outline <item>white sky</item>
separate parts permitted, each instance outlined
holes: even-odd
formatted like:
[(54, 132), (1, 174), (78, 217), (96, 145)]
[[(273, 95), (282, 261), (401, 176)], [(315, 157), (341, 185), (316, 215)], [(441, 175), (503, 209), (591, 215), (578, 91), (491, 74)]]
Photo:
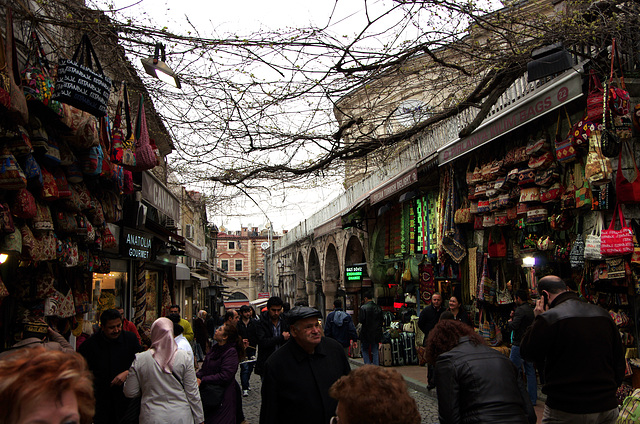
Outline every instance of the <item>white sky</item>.
[[(371, 16), (375, 16), (375, 10), (387, 10), (394, 3), (390, 0), (294, 0), (235, 0), (231, 1), (175, 0), (93, 0), (100, 4), (112, 4), (116, 9), (123, 8), (126, 14), (135, 16), (160, 27), (167, 26), (170, 30), (186, 28), (185, 15), (203, 35), (248, 34), (263, 29), (298, 28), (313, 25), (322, 27), (330, 23), (330, 32), (340, 35), (352, 35), (361, 29), (366, 21), (362, 12), (367, 4)], [(288, 190), (284, 192), (272, 192), (272, 196), (264, 195), (254, 196), (264, 213), (249, 199), (240, 200), (237, 205), (224, 216), (209, 216), (209, 220), (219, 226), (224, 225), (227, 230), (239, 230), (241, 226), (257, 226), (263, 229), (268, 222), (265, 213), (272, 222), (276, 232), (292, 228), (337, 197), (342, 190), (341, 181), (323, 181), (321, 188), (310, 190)], [(194, 190), (198, 187), (187, 187)]]

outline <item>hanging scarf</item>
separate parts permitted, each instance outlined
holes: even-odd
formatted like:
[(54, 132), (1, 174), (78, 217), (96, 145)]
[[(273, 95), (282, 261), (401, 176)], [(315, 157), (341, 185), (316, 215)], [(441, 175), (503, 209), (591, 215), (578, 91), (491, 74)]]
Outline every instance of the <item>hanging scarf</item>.
[(178, 347), (174, 339), (173, 329), (174, 325), (172, 321), (167, 318), (158, 318), (151, 327), (151, 337), (152, 343), (151, 348), (153, 358), (165, 373), (171, 374), (173, 370), (173, 364)]
[(445, 181), (443, 189), (445, 201), (443, 225), (442, 234), (443, 232), (442, 243), (442, 248), (451, 258), (455, 263), (460, 263), (466, 255), (466, 250), (462, 243), (462, 239), (458, 225), (455, 224), (454, 217), (457, 206), (454, 183), (454, 171), (452, 166), (449, 166), (444, 176)]

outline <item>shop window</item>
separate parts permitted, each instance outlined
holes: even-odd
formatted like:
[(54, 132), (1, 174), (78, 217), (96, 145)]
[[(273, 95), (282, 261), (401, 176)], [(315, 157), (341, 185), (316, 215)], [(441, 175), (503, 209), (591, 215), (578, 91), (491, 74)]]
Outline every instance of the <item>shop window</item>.
[(235, 260), (235, 271), (242, 271), (242, 260)]
[(224, 272), (228, 272), (229, 270), (229, 265), (228, 260), (221, 260), (221, 267)]
[(97, 312), (95, 318), (97, 322), (100, 316), (104, 310), (125, 307), (124, 300), (126, 289), (127, 273), (119, 272), (112, 272), (108, 274), (93, 273), (92, 298), (93, 310)]
[(229, 242), (228, 243), (228, 249), (231, 249), (229, 250), (235, 249), (235, 242), (231, 241)]

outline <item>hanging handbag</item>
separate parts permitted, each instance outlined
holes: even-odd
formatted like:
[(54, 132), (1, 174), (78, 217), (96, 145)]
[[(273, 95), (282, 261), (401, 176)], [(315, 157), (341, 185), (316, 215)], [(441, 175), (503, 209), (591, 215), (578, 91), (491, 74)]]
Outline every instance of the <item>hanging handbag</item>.
[(600, 146), (603, 155), (609, 158), (617, 156), (621, 149), (621, 141), (613, 127), (613, 112), (608, 108), (606, 108), (603, 118), (603, 122), (600, 140)]
[(12, 233), (15, 229), (12, 215), (12, 211), (7, 203), (0, 203), (0, 233), (5, 233), (3, 234)]
[(536, 172), (535, 170), (530, 168), (525, 168), (527, 169), (523, 169), (518, 172), (518, 185), (521, 186), (525, 186), (534, 185), (535, 183), (535, 178)]
[[(613, 37), (611, 47), (611, 66), (609, 83), (610, 87), (609, 94), (609, 108), (616, 114), (620, 116), (629, 114), (631, 108), (631, 104), (629, 92), (626, 89), (622, 67), (619, 56), (615, 38)], [(617, 60), (620, 74), (618, 86), (614, 88), (614, 63), (617, 58)]]
[(25, 189), (20, 189), (17, 193), (11, 209), (14, 216), (23, 219), (32, 219), (36, 217), (37, 213), (37, 208), (36, 201), (34, 197), (29, 190)]
[[(497, 291), (497, 297), (496, 295), (498, 305), (508, 305), (514, 303), (514, 299), (509, 290), (506, 278), (504, 274), (504, 270), (501, 266), (497, 272), (495, 273), (501, 277), (496, 279)], [(500, 288), (500, 280), (502, 280), (503, 288)]]
[(576, 188), (574, 180), (574, 176), (573, 171), (569, 172), (568, 182), (566, 186), (565, 190), (561, 195), (561, 208), (564, 210), (571, 209), (575, 208), (576, 204), (576, 200), (575, 195)]
[[(633, 232), (629, 226), (627, 226), (620, 204), (618, 204), (614, 210), (613, 216), (608, 229), (602, 231), (601, 236), (601, 254), (604, 256), (614, 256), (625, 255), (633, 253), (634, 248), (633, 243)], [(615, 230), (616, 210), (622, 227), (618, 230)]]
[(32, 30), (30, 35), (31, 49), (27, 58), (27, 63), (25, 67), (21, 72), (23, 89), (27, 100), (35, 100), (40, 102), (58, 114), (61, 113), (61, 106), (59, 102), (51, 100), (54, 87), (54, 82), (51, 76), (51, 70), (39, 37), (36, 31)]
[(5, 147), (4, 147), (0, 153), (0, 188), (6, 190), (19, 190), (27, 187), (27, 180), (25, 175), (12, 153)]
[(557, 161), (561, 163), (569, 163), (577, 159), (577, 150), (573, 143), (573, 142), (571, 121), (565, 106), (564, 110), (569, 126), (568, 134), (564, 137), (560, 136), (562, 124), (562, 112), (559, 113), (555, 137), (555, 148)]
[(593, 68), (591, 69), (589, 75), (589, 90), (587, 98), (587, 120), (597, 123), (601, 123), (604, 111), (604, 89)]
[(555, 183), (550, 187), (546, 187), (541, 189), (540, 194), (540, 202), (545, 203), (556, 202), (561, 200), (561, 197), (564, 192), (564, 186), (559, 183)]
[(596, 125), (592, 122), (588, 120), (586, 116), (578, 122), (573, 126), (572, 133), (572, 142), (574, 146), (578, 149), (584, 150), (588, 149), (589, 141), (589, 137), (592, 131), (596, 131)]
[(50, 209), (48, 205), (41, 202), (36, 201), (36, 217), (32, 220), (33, 229), (38, 230), (53, 230), (54, 228), (53, 221)]
[(601, 133), (598, 131), (592, 131), (589, 138), (589, 150), (585, 167), (585, 177), (588, 182), (596, 185), (608, 183), (611, 179), (612, 172), (612, 168), (610, 160), (602, 154), (601, 147)]
[(601, 234), (603, 223), (602, 214), (598, 212), (597, 218), (593, 229), (590, 234), (586, 236), (585, 242), (584, 253), (584, 259), (589, 260), (602, 260), (603, 258), (601, 251)]
[(63, 59), (59, 60), (58, 74), (52, 99), (65, 103), (92, 114), (97, 117), (106, 116), (107, 108), (111, 87), (111, 79), (105, 75), (89, 38), (85, 32), (71, 60)]
[(0, 251), (6, 254), (21, 254), (22, 250), (22, 239), (20, 230), (15, 227), (13, 232), (0, 237)]
[(544, 207), (536, 207), (531, 209), (527, 210), (526, 218), (526, 222), (528, 225), (533, 224), (541, 223), (546, 221), (548, 217), (548, 210)]
[(528, 157), (534, 156), (538, 156), (549, 151), (549, 143), (546, 135), (538, 139), (531, 139), (527, 144), (525, 152)]
[(529, 187), (527, 188), (522, 188), (520, 192), (520, 200), (519, 198), (520, 203), (539, 202), (540, 200), (540, 187)]
[(631, 227), (633, 231), (633, 236), (634, 250), (630, 260), (632, 264), (640, 265), (640, 243), (639, 239), (640, 231), (640, 224), (633, 218), (630, 222)]
[(478, 285), (478, 293), (477, 298), (491, 303), (494, 300), (491, 297), (490, 292), (493, 285), (493, 280), (489, 277), (488, 260), (488, 255), (485, 253), (483, 261), (483, 268), (481, 277), (480, 282)]
[(467, 200), (461, 207), (455, 211), (454, 218), (454, 224), (468, 224), (473, 222), (473, 218), (471, 214), (469, 205)]
[(505, 238), (503, 232), (499, 229), (495, 229), (490, 231), (488, 242), (488, 252), (489, 258), (502, 258), (506, 257), (507, 250), (507, 246)]
[(150, 139), (148, 130), (144, 105), (144, 97), (141, 93), (140, 98), (137, 120), (136, 121), (135, 140), (136, 138), (135, 147), (136, 164), (135, 171), (141, 171), (148, 170), (154, 168), (158, 163), (158, 158), (150, 143)]
[(640, 172), (638, 169), (633, 152), (626, 141), (623, 144), (629, 152), (629, 157), (632, 160), (636, 175), (632, 181), (627, 180), (622, 171), (622, 151), (624, 148), (620, 151), (618, 159), (618, 165), (616, 179), (616, 191), (617, 201), (624, 204), (640, 203)]
[(29, 114), (26, 99), (22, 88), (19, 84), (21, 80), (19, 72), (18, 58), (16, 45), (14, 37), (13, 20), (12, 7), (6, 6), (6, 29), (5, 52), (10, 89), (10, 103), (8, 109), (10, 115), (12, 119), (21, 124), (25, 124), (29, 122)]
[(582, 269), (584, 266), (584, 257), (585, 243), (581, 233), (578, 233), (574, 241), (569, 255), (569, 259), (570, 265), (572, 269)]
[(552, 165), (555, 161), (555, 157), (553, 153), (549, 152), (546, 152), (541, 155), (536, 157), (531, 157), (528, 162), (528, 167), (536, 170), (541, 169), (545, 169)]

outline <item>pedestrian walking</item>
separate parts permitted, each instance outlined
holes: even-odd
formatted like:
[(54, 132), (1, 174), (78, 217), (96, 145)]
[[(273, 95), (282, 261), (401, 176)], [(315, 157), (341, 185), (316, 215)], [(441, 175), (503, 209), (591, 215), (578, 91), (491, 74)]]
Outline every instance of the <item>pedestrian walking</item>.
[(262, 376), (265, 363), (269, 356), (282, 346), (290, 338), (289, 325), (284, 320), (282, 316), (283, 312), (283, 302), (281, 298), (274, 296), (268, 299), (266, 307), (268, 309), (260, 314), (260, 320), (256, 327), (256, 332), (258, 343), (258, 355), (255, 370), (256, 374)]
[(520, 346), (520, 354), (525, 360), (544, 363), (545, 382), (542, 390), (547, 396), (542, 423), (614, 423), (618, 415), (616, 391), (622, 382), (626, 365), (619, 331), (606, 309), (582, 301), (577, 294), (569, 291), (563, 280), (556, 276), (549, 275), (539, 280), (537, 289), (540, 296), (534, 309), (535, 318), (533, 324), (524, 334)]
[(440, 320), (430, 332), (427, 342), (427, 362), (435, 365), (435, 375), (438, 386), (437, 391), (439, 419), (441, 424), (478, 423), (509, 424), (536, 424), (536, 415), (519, 373), (509, 358), (487, 346), (473, 328), (456, 320)]
[(528, 301), (528, 290), (518, 290), (515, 296), (515, 300), (517, 307), (512, 316), (508, 322), (508, 327), (513, 331), (512, 338), (512, 345), (510, 353), (510, 358), (518, 370), (524, 369), (528, 391), (532, 405), (536, 406), (537, 398), (537, 383), (535, 367), (533, 363), (522, 359), (520, 352), (520, 346), (522, 338), (526, 330), (532, 325), (534, 318), (534, 313), (533, 308)]
[(202, 361), (209, 348), (209, 339), (208, 332), (206, 326), (207, 313), (203, 310), (199, 310), (196, 318), (193, 323), (193, 328), (195, 339), (194, 353), (198, 362)]
[[(418, 326), (424, 334), (424, 346), (425, 346), (430, 332), (440, 320), (440, 316), (444, 311), (442, 304), (442, 297), (440, 293), (436, 292), (431, 296), (431, 303), (424, 308), (420, 313), (418, 322)], [(435, 372), (433, 364), (427, 363), (427, 389), (431, 390), (436, 387), (435, 377), (434, 379)]]
[(342, 309), (342, 300), (337, 298), (334, 302), (334, 311), (328, 314), (325, 326), (325, 336), (332, 338), (340, 343), (345, 348), (345, 354), (348, 354), (348, 351), (351, 341), (357, 341), (358, 336), (351, 316)]
[(382, 339), (383, 315), (382, 310), (373, 300), (373, 295), (371, 289), (366, 289), (363, 294), (364, 303), (361, 307), (358, 319), (361, 325), (360, 338), (362, 345), (362, 350), (363, 360), (365, 364), (379, 365), (379, 344)]
[(204, 417), (193, 362), (184, 350), (178, 349), (173, 333), (174, 323), (167, 318), (159, 318), (151, 325), (151, 347), (147, 352), (138, 353), (129, 371), (124, 387), (124, 394), (129, 398), (141, 397), (139, 420), (140, 424), (171, 423), (204, 423)]
[[(194, 332), (190, 323), (185, 319), (181, 317), (179, 324), (183, 327), (184, 331), (184, 335), (187, 340), (192, 344), (194, 340)], [(169, 313), (172, 314), (176, 314), (180, 317), (180, 309), (179, 305), (175, 304), (170, 306)]]
[(256, 331), (256, 321), (252, 319), (251, 310), (248, 305), (243, 305), (240, 309), (241, 318), (238, 323), (238, 331), (244, 342), (247, 360), (240, 364), (241, 372), (241, 378), (242, 396), (248, 397), (250, 388), (249, 380), (255, 364), (255, 358), (258, 341)]
[[(206, 356), (201, 368), (197, 373), (200, 385), (216, 385), (224, 387), (224, 392), (221, 405), (213, 410), (204, 409), (205, 424), (235, 424), (238, 412), (239, 387), (235, 379), (235, 375), (238, 369), (239, 362), (245, 358), (244, 343), (238, 333), (237, 327), (231, 323), (226, 323), (218, 328), (214, 334), (214, 341), (216, 342)], [(207, 404), (207, 399), (203, 399), (203, 404)]]

